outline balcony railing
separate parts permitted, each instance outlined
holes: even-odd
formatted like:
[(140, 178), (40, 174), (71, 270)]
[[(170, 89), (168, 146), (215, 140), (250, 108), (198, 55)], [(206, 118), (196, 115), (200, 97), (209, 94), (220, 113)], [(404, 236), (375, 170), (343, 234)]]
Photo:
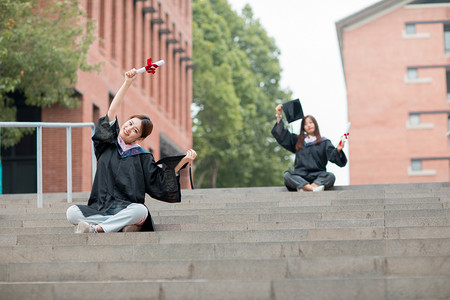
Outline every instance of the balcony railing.
[[(66, 146), (67, 192), (67, 202), (72, 203), (72, 137), (71, 128), (90, 127), (92, 136), (94, 132), (94, 123), (69, 123), (35, 122), (0, 122), (0, 129), (3, 127), (32, 127), (36, 128), (36, 145), (37, 167), (37, 208), (43, 208), (43, 195), (42, 172), (42, 128), (66, 128)], [(92, 142), (91, 144), (92, 150), (92, 181), (96, 171), (96, 160)]]

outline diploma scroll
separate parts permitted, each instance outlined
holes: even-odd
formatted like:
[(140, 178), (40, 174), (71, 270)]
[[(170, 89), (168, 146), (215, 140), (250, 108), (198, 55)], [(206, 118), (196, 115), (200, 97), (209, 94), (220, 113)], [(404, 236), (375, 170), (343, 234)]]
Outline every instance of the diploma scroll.
[(140, 74), (146, 72), (150, 73), (155, 74), (156, 67), (157, 68), (161, 66), (165, 64), (164, 60), (160, 60), (154, 63), (151, 62), (151, 58), (150, 57), (147, 61), (147, 66), (137, 69), (137, 73)]
[(344, 142), (348, 140), (349, 131), (350, 125), (351, 127), (351, 122), (348, 122), (346, 128), (344, 135), (342, 136), (340, 142), (339, 141), (339, 146), (341, 146)]

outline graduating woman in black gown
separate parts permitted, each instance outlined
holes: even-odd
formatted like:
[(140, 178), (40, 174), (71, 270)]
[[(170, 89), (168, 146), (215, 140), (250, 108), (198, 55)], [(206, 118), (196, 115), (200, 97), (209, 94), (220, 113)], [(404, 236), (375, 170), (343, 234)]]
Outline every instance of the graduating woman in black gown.
[(347, 159), (343, 151), (344, 143), (335, 148), (331, 141), (320, 135), (319, 127), (316, 120), (313, 116), (305, 116), (302, 120), (299, 135), (291, 133), (285, 128), (281, 116), (282, 106), (281, 104), (276, 107), (277, 122), (272, 130), (272, 134), (281, 146), (295, 154), (294, 171), (285, 171), (284, 178), (284, 182), (289, 191), (322, 191), (330, 188), (334, 185), (335, 177), (333, 173), (326, 171), (326, 166), (329, 160), (342, 168), (346, 165)]
[(181, 202), (179, 177), (177, 173), (187, 164), (193, 161), (196, 156), (196, 152), (190, 149), (185, 156), (179, 156), (160, 165), (155, 163), (153, 155), (137, 144), (145, 139), (152, 131), (153, 125), (149, 117), (142, 115), (134, 115), (120, 127), (116, 115), (128, 89), (137, 76), (136, 70), (133, 69), (125, 73), (125, 80), (112, 102), (106, 116), (99, 119), (92, 138), (97, 159), (97, 169), (89, 200), (87, 205), (73, 205), (67, 209), (67, 220), (76, 226), (76, 233), (131, 231), (154, 231), (153, 224), (150, 213), (145, 205), (145, 193), (149, 194), (153, 198), (167, 202)]

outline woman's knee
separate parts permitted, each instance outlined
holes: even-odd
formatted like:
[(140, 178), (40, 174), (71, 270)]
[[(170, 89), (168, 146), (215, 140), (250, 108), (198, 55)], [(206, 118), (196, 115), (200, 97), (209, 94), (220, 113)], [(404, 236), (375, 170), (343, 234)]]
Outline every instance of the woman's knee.
[(138, 204), (137, 203), (130, 205), (128, 208), (132, 209), (133, 213), (133, 216), (137, 218), (138, 219), (146, 219), (148, 215), (148, 210), (146, 206), (142, 204)]
[(289, 191), (296, 191), (299, 184), (300, 183), (295, 180), (294, 179), (291, 173), (287, 171), (287, 172), (284, 173), (284, 183), (286, 187)]
[(66, 214), (67, 220), (72, 224), (76, 225), (79, 223), (80, 215), (81, 212), (77, 205), (72, 205), (67, 209)]
[(288, 172), (285, 172), (284, 175), (284, 182), (286, 186), (290, 186), (294, 184), (295, 185), (294, 181), (292, 177), (292, 174)]
[(335, 182), (336, 178), (334, 174), (330, 172), (327, 172), (325, 179), (325, 181), (326, 181), (324, 185), (325, 185), (325, 188), (329, 188), (333, 187)]

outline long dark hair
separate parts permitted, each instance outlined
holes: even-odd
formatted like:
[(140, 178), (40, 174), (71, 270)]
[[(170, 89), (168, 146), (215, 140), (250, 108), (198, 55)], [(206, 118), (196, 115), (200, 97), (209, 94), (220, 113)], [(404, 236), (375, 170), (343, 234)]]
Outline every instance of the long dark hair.
[(313, 123), (314, 123), (315, 127), (315, 129), (314, 134), (317, 139), (315, 143), (316, 145), (321, 143), (322, 139), (317, 121), (313, 116), (309, 115), (306, 115), (302, 120), (300, 128), (300, 133), (295, 147), (297, 152), (303, 148), (304, 141), (307, 135), (304, 129), (305, 123), (307, 118), (310, 118)]
[(134, 115), (129, 118), (130, 119), (137, 118), (141, 120), (141, 134), (140, 138), (144, 139), (151, 134), (151, 133), (153, 129), (153, 124), (149, 117), (145, 115)]

